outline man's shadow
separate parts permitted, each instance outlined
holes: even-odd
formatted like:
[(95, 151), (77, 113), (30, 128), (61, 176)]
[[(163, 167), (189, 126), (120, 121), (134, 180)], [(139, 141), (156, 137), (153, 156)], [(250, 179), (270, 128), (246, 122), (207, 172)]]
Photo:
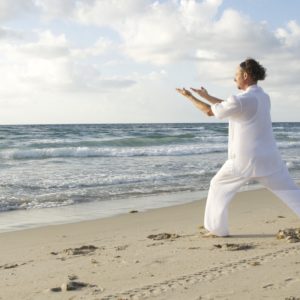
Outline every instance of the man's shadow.
[(235, 234), (231, 235), (225, 238), (251, 238), (249, 239), (256, 238), (275, 238), (276, 236), (276, 234)]

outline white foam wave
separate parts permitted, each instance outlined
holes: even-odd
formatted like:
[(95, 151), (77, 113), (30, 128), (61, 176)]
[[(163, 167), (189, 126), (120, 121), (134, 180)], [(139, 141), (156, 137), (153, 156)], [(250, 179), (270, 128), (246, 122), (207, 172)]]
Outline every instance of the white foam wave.
[(293, 142), (289, 141), (291, 142), (278, 142), (278, 147), (282, 149), (284, 149), (295, 148), (300, 147), (300, 142)]
[[(44, 199), (38, 199), (38, 197), (31, 199), (17, 199), (13, 197), (11, 199), (3, 197), (0, 197), (0, 212), (10, 211), (15, 210), (22, 210), (42, 208), (50, 208), (64, 206), (71, 205), (75, 203), (72, 199), (60, 200), (55, 198), (44, 201), (41, 201)], [(44, 197), (39, 197), (42, 198), (46, 198)]]
[(117, 175), (117, 176), (101, 178), (101, 179), (98, 185), (113, 185), (115, 186), (121, 184), (135, 183), (140, 182), (155, 181), (159, 182), (162, 180), (175, 179), (176, 177), (180, 177), (185, 176), (183, 177), (194, 176), (201, 176), (206, 174), (206, 171), (202, 169), (195, 171), (189, 171), (185, 173), (174, 174), (174, 173), (170, 174), (166, 173), (142, 174), (136, 175)]
[(222, 152), (226, 151), (226, 147), (221, 144), (217, 145), (205, 147), (207, 145), (180, 145), (176, 146), (138, 147), (127, 148), (107, 147), (100, 148), (84, 147), (53, 148), (39, 149), (15, 150), (4, 151), (0, 153), (0, 158), (11, 159), (39, 159), (63, 157), (120, 157), (143, 156), (170, 156), (191, 155), (216, 152)]
[(287, 163), (286, 164), (289, 169), (299, 169), (300, 165), (300, 160), (289, 160), (285, 162)]

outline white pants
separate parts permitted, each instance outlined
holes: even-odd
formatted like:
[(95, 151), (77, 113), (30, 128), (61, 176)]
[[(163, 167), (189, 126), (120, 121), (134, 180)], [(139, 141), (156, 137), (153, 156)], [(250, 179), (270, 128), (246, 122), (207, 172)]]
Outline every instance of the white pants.
[(232, 164), (232, 160), (227, 160), (211, 181), (206, 204), (204, 220), (204, 227), (211, 232), (219, 236), (224, 236), (229, 235), (228, 224), (228, 205), (243, 184), (244, 184), (251, 179), (258, 181), (276, 195), (300, 217), (300, 189), (294, 182), (290, 176), (287, 167), (283, 165), (282, 169), (277, 172), (265, 177), (244, 177), (238, 176), (233, 173)]

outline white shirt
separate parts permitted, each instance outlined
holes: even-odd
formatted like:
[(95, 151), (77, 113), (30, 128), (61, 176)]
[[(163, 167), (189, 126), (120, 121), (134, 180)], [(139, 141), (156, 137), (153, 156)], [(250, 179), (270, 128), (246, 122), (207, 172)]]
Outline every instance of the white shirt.
[(237, 175), (253, 177), (267, 176), (277, 171), (281, 168), (283, 163), (274, 138), (270, 113), (270, 98), (262, 89), (256, 85), (252, 85), (243, 92), (237, 95), (229, 97), (226, 101), (212, 105), (211, 108), (216, 118), (220, 119), (229, 118), (228, 159), (232, 159), (233, 165), (233, 172)]

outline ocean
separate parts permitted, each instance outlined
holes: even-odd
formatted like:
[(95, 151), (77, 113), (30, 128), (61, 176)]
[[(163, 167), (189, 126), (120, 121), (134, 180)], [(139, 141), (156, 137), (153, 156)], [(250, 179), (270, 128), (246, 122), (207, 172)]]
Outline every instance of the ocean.
[[(0, 231), (6, 231), (51, 224), (70, 222), (114, 215), (132, 210), (142, 210), (182, 203), (194, 200), (201, 195), (206, 195), (210, 180), (226, 159), (227, 155), (227, 137), (228, 127), (227, 123), (172, 123), (170, 124), (118, 124), (28, 125), (0, 126)], [(295, 181), (300, 181), (300, 123), (273, 123), (273, 129), (281, 153)], [(257, 187), (255, 182), (249, 182), (245, 188)]]

